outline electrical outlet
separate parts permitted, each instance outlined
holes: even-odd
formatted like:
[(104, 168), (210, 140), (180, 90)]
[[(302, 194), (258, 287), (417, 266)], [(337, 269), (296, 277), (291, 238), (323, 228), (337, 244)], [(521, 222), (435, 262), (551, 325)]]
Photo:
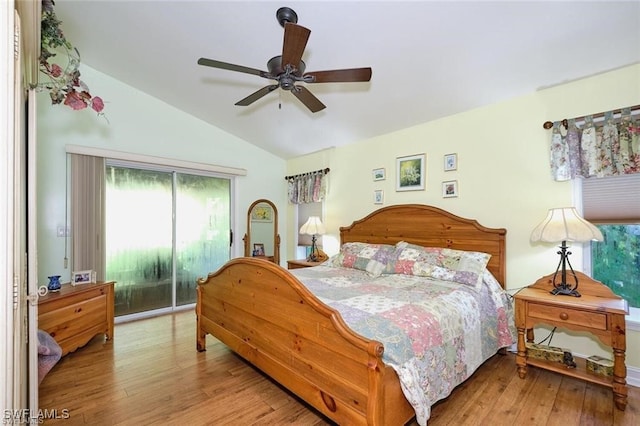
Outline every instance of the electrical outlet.
[(60, 237), (68, 237), (69, 235), (69, 227), (63, 226), (58, 226), (57, 229), (57, 236)]

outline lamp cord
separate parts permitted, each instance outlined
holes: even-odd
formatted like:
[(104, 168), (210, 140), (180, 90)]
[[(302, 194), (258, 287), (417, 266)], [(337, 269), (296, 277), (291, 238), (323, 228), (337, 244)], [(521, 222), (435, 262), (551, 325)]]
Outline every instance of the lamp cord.
[(548, 340), (547, 346), (551, 346), (551, 342), (557, 327), (554, 327), (547, 336), (542, 340), (537, 343), (537, 344), (541, 345), (542, 344)]

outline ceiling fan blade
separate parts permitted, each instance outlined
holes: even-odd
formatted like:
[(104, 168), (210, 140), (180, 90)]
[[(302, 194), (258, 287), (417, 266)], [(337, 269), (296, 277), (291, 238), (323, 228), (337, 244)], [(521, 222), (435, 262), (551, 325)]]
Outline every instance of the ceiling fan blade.
[(326, 106), (306, 88), (302, 86), (295, 86), (291, 91), (310, 111), (314, 113), (326, 108)]
[(266, 77), (267, 72), (252, 68), (219, 61), (205, 58), (200, 58), (197, 63), (201, 65), (227, 70), (240, 72)]
[(337, 70), (319, 71), (307, 73), (304, 76), (304, 82), (309, 83), (344, 82), (365, 82), (370, 81), (372, 73), (372, 69), (368, 67), (366, 68), (343, 69)]
[(281, 61), (283, 68), (288, 64), (297, 69), (298, 69), (305, 48), (311, 31), (308, 29), (299, 25), (287, 22), (284, 27), (285, 28), (284, 37), (282, 59)]
[(243, 99), (237, 102), (235, 105), (240, 106), (247, 106), (251, 104), (266, 95), (279, 87), (277, 84), (273, 85), (266, 86), (262, 88)]

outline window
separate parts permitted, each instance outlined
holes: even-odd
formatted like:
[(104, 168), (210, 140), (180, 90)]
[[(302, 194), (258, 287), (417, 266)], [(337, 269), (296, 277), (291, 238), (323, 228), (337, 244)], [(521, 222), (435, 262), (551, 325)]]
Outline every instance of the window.
[(591, 259), (593, 278), (604, 283), (620, 296), (627, 300), (630, 307), (640, 308), (640, 224), (613, 224), (611, 225), (597, 225), (604, 237), (604, 241), (592, 243)]
[[(592, 277), (608, 286), (617, 294), (627, 300), (632, 311), (640, 307), (640, 174), (625, 175), (581, 180), (584, 217), (596, 225), (603, 232), (604, 242), (592, 242), (590, 256), (585, 256), (586, 261), (585, 270), (592, 272)], [(640, 314), (640, 311), (632, 312), (634, 316)]]

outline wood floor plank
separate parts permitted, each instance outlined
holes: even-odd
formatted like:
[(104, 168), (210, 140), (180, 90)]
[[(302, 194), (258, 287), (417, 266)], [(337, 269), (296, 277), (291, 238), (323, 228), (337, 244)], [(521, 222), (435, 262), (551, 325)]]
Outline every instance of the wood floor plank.
[[(106, 342), (102, 336), (92, 339), (87, 346), (64, 357), (45, 378), (40, 387), (40, 408), (50, 410), (69, 410), (70, 419), (47, 419), (44, 424), (69, 426), (82, 425), (281, 425), (325, 426), (333, 423), (236, 355), (216, 339), (207, 337), (207, 351), (197, 353), (195, 342), (195, 316), (193, 312), (183, 312), (134, 322), (116, 325), (114, 339)], [(593, 425), (637, 426), (640, 422), (640, 388), (630, 387), (628, 408), (623, 412), (615, 408), (610, 389), (532, 367), (524, 380), (517, 375), (514, 354), (494, 356), (479, 368), (472, 377), (454, 390), (448, 398), (434, 405), (428, 426), (471, 425), (511, 426), (515, 424), (572, 426)], [(415, 418), (408, 425), (417, 425)]]
[(554, 405), (563, 376), (558, 374), (553, 374), (537, 379), (529, 391), (529, 403), (523, 406), (515, 420), (515, 424), (524, 424), (532, 426), (543, 426), (547, 423)]
[(568, 376), (564, 376), (557, 394), (551, 414), (546, 426), (563, 426), (569, 424), (579, 424), (582, 412), (586, 389), (586, 382), (582, 380)]

